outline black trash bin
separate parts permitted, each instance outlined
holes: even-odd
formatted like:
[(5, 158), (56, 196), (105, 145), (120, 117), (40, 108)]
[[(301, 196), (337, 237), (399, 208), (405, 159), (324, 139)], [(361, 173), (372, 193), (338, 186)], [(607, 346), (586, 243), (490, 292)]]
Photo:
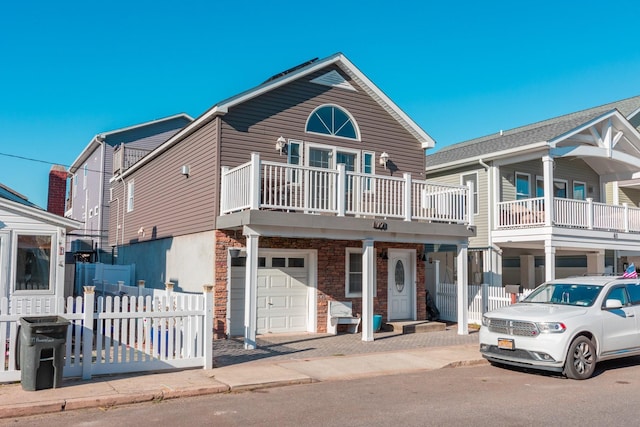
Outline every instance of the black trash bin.
[(33, 391), (43, 389), (59, 387), (62, 383), (67, 330), (70, 321), (60, 316), (42, 316), (40, 317), (20, 317), (19, 359), (21, 374), (21, 383), (24, 390)]

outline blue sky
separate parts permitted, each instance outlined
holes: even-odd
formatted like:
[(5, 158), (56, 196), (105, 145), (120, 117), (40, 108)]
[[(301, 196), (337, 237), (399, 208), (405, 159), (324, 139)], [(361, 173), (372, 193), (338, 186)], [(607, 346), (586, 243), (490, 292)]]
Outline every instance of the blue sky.
[(270, 76), (312, 58), (342, 52), (436, 140), (436, 150), (450, 144), (640, 94), (640, 52), (635, 39), (640, 2), (634, 1), (464, 1), (335, 1), (313, 2), (289, 1), (211, 1), (113, 0), (108, 2), (35, 0), (5, 3), (0, 14), (0, 182), (27, 196), (33, 202), (45, 208), (50, 162), (70, 166), (94, 134), (184, 112), (196, 118), (216, 102), (257, 85)]

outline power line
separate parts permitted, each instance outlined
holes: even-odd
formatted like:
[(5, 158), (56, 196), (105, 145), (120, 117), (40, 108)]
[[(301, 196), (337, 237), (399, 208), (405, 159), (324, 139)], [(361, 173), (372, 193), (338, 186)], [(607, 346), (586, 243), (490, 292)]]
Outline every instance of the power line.
[[(0, 152), (0, 156), (2, 156), (19, 159), (29, 161), (41, 163), (51, 165), (59, 165), (64, 167), (68, 170), (70, 167), (70, 165), (66, 165), (61, 163), (56, 162), (52, 162), (38, 159), (31, 158), (17, 155), (5, 153)], [(106, 172), (98, 170), (90, 169), (89, 168), (86, 170), (99, 173), (104, 173)]]

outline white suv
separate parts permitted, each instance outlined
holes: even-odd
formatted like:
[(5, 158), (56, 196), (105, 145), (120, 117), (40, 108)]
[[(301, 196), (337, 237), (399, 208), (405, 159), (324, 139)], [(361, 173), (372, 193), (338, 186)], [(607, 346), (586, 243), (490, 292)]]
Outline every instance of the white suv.
[(505, 364), (561, 372), (569, 378), (586, 379), (592, 375), (598, 361), (640, 354), (640, 279), (625, 279), (610, 277), (580, 277), (556, 280), (542, 284), (521, 302), (486, 313), (483, 318), (479, 336), (481, 354), (493, 364)]

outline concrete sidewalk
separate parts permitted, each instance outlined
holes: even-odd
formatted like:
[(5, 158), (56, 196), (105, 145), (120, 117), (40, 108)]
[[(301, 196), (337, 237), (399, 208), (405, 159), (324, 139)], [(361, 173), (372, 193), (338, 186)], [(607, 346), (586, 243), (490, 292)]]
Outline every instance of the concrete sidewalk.
[[(424, 371), (442, 368), (472, 365), (484, 363), (476, 343), (434, 346), (357, 354), (334, 354), (334, 356), (293, 358), (268, 357), (207, 370), (200, 369), (150, 374), (136, 374), (100, 377), (87, 381), (71, 379), (65, 380), (61, 388), (35, 391), (24, 391), (19, 383), (0, 386), (0, 419), (94, 407), (103, 407), (168, 399), (280, 386), (324, 381), (347, 380), (362, 377)], [(403, 341), (398, 341), (402, 347)]]

